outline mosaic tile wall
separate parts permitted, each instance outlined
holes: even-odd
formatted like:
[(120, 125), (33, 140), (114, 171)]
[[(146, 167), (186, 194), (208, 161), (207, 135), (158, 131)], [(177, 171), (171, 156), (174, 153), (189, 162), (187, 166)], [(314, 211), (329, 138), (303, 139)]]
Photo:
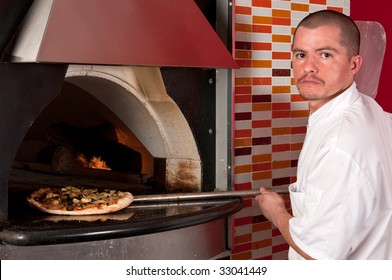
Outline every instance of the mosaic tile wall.
[[(233, 174), (234, 190), (257, 189), (262, 186), (269, 187), (286, 186), (295, 181), (297, 161), (306, 131), (308, 111), (307, 103), (298, 94), (292, 78), (290, 66), (292, 33), (299, 21), (309, 13), (322, 9), (334, 9), (349, 15), (350, 0), (234, 0), (235, 58), (241, 68), (235, 71), (234, 89), (233, 140), (234, 145)], [(232, 217), (232, 259), (287, 259), (288, 246), (278, 230), (261, 215), (256, 202), (252, 199), (247, 199), (243, 210)], [(290, 207), (288, 195), (284, 195), (288, 208)]]

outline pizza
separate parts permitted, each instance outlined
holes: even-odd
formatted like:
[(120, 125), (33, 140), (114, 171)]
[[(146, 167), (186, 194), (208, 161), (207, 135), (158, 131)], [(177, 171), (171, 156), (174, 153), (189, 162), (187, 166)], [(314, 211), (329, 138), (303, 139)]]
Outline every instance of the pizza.
[(118, 211), (130, 205), (133, 200), (133, 195), (128, 192), (107, 189), (103, 190), (71, 186), (64, 186), (66, 187), (59, 188), (43, 187), (33, 192), (27, 199), (28, 203), (42, 211), (47, 213), (61, 215), (86, 215), (105, 214)]

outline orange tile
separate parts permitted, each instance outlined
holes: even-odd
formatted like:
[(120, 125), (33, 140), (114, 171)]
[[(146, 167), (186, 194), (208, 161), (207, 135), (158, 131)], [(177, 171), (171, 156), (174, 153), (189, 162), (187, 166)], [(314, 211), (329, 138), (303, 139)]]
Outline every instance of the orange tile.
[(291, 91), (291, 87), (289, 86), (273, 86), (272, 89), (272, 93), (276, 94), (283, 93), (290, 93)]
[(292, 127), (291, 130), (291, 134), (305, 134), (307, 129), (306, 130), (306, 126), (302, 127)]
[(291, 4), (291, 10), (298, 11), (308, 12), (309, 10), (309, 6), (308, 4), (292, 3)]
[(290, 168), (291, 166), (291, 161), (289, 160), (285, 160), (287, 161), (276, 161), (272, 162), (272, 169), (277, 169)]
[(306, 102), (306, 101), (301, 95), (297, 94), (292, 94), (291, 97), (291, 102), (298, 102), (302, 101)]
[(252, 63), (251, 64), (253, 68), (271, 68), (272, 66), (272, 61), (270, 60), (252, 60)]
[(291, 53), (289, 52), (273, 52), (272, 54), (272, 58), (275, 59), (291, 60)]
[(241, 166), (236, 166), (234, 169), (234, 173), (237, 174), (250, 173), (252, 170), (252, 166), (250, 165), (243, 165)]
[(263, 25), (253, 24), (252, 27), (252, 32), (259, 33), (266, 33), (271, 34), (272, 32), (272, 26), (270, 25)]
[(272, 37), (272, 42), (289, 43), (291, 43), (291, 35), (285, 35), (273, 34)]
[(326, 5), (326, 0), (309, 0), (309, 4), (315, 4)]
[(328, 11), (329, 10), (333, 10), (338, 12), (343, 13), (343, 8), (339, 7), (337, 7), (327, 6)]
[(262, 223), (253, 224), (252, 227), (252, 231), (254, 232), (258, 232), (262, 231), (269, 230), (272, 228), (272, 224), (269, 222), (260, 222)]
[(272, 145), (272, 151), (275, 152), (281, 152), (290, 151), (290, 144), (278, 144), (276, 145)]
[(236, 95), (234, 98), (235, 103), (251, 103), (252, 101), (252, 96), (250, 95)]
[(252, 78), (252, 84), (255, 85), (271, 85), (272, 83), (272, 78), (270, 77), (261, 77), (257, 78)]
[(264, 162), (262, 163), (257, 163), (253, 164), (253, 171), (263, 171), (270, 170), (272, 169), (272, 165), (271, 162)]
[(291, 112), (289, 111), (285, 111), (281, 110), (283, 111), (273, 111), (272, 114), (272, 118), (290, 118), (291, 116)]
[(238, 14), (251, 15), (251, 9), (252, 11), (251, 7), (240, 6), (236, 6), (235, 9), (235, 13)]
[(252, 180), (256, 180), (271, 179), (272, 177), (272, 172), (270, 171), (259, 171), (261, 172), (256, 172), (252, 174)]
[(290, 26), (291, 24), (291, 19), (289, 18), (272, 18), (272, 23), (273, 25), (277, 25)]
[(251, 68), (251, 60), (237, 60), (236, 58), (236, 61), (239, 67), (242, 68)]
[(251, 32), (252, 30), (252, 25), (248, 24), (244, 24), (236, 23), (235, 26), (235, 31), (242, 32)]
[(255, 250), (268, 247), (272, 246), (272, 238), (268, 238), (270, 239), (259, 240), (261, 241), (256, 241), (252, 243), (252, 249)]
[(250, 138), (236, 138), (234, 141), (234, 146), (237, 147), (250, 147), (252, 144), (252, 139)]
[(251, 78), (235, 78), (235, 85), (251, 85)]
[(271, 50), (272, 48), (272, 43), (258, 42), (253, 42), (252, 45), (252, 49), (255, 50)]
[(253, 120), (252, 123), (252, 128), (260, 128), (271, 127), (271, 120)]
[(280, 127), (278, 128), (272, 128), (272, 134), (273, 136), (280, 135), (290, 135), (291, 133), (291, 128), (289, 127)]
[(252, 51), (248, 50), (235, 50), (235, 58), (238, 59), (251, 59), (252, 57)]
[(272, 110), (290, 110), (291, 106), (291, 104), (287, 102), (288, 103), (278, 103), (274, 102), (273, 104), (272, 102)]
[(288, 10), (272, 9), (272, 16), (274, 17), (291, 18), (291, 12), (292, 11)]
[(254, 103), (256, 104), (252, 104), (252, 112), (265, 111), (271, 111), (271, 107), (272, 107), (271, 103)]
[(298, 151), (302, 149), (303, 145), (303, 143), (292, 143), (291, 146), (291, 151)]
[(247, 129), (245, 130), (235, 130), (234, 133), (234, 137), (236, 138), (247, 137), (251, 137), (252, 131), (251, 129)]
[(240, 236), (235, 236), (234, 239), (234, 244), (240, 244), (250, 242), (252, 241), (252, 235), (250, 232), (249, 234), (245, 234)]
[(239, 87), (235, 87), (235, 94), (238, 95), (243, 95), (241, 94), (247, 95), (251, 94), (252, 90), (252, 87), (250, 86), (237, 86)]
[(291, 117), (296, 118), (308, 117), (309, 115), (309, 111), (307, 110), (295, 110), (297, 111), (292, 111), (291, 113)]
[(253, 155), (252, 158), (252, 163), (268, 162), (272, 160), (272, 155), (270, 154), (263, 154), (259, 155)]
[(253, 16), (252, 21), (253, 24), (258, 24), (271, 25), (272, 23), (272, 17), (262, 16)]
[(271, 8), (271, 0), (252, 0), (252, 6), (260, 7), (264, 7)]
[(294, 35), (296, 28), (297, 27), (292, 27), (291, 30), (291, 35)]

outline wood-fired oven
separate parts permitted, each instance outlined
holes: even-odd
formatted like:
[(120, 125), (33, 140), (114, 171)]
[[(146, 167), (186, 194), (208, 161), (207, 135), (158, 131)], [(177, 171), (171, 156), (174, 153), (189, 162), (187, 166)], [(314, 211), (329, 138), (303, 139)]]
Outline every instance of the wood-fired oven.
[[(0, 253), (1, 259), (94, 259), (203, 258), (222, 257), (228, 245), (227, 227), (225, 217), (239, 210), (242, 202), (240, 198), (158, 203), (135, 203), (121, 213), (96, 217), (82, 217), (74, 218), (45, 215), (29, 208), (24, 199), (34, 189), (44, 185), (61, 186), (68, 184), (125, 189), (135, 194), (159, 194), (177, 192), (203, 192), (217, 189), (219, 170), (217, 162), (222, 160), (227, 168), (227, 157), (217, 159), (217, 150), (227, 149), (226, 127), (217, 135), (217, 123), (226, 125), (228, 115), (217, 117), (222, 107), (221, 101), (227, 102), (229, 71), (223, 68), (235, 68), (236, 64), (212, 27), (220, 19), (225, 18), (225, 36), (230, 36), (230, 3), (225, 1), (183, 0), (147, 1), (129, 0), (103, 1), (55, 0), (6, 0), (0, 4), (1, 57), (0, 68), (0, 126), (1, 134), (0, 147), (3, 158), (0, 164), (0, 209), (1, 237)], [(217, 143), (224, 143), (226, 148), (217, 147)]]

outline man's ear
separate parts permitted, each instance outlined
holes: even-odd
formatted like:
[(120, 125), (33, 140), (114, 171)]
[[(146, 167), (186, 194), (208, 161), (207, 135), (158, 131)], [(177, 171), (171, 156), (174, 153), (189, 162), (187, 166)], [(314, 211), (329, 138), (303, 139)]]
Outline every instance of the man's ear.
[(353, 73), (354, 76), (359, 70), (362, 64), (362, 57), (360, 55), (356, 55), (351, 58), (351, 70)]

